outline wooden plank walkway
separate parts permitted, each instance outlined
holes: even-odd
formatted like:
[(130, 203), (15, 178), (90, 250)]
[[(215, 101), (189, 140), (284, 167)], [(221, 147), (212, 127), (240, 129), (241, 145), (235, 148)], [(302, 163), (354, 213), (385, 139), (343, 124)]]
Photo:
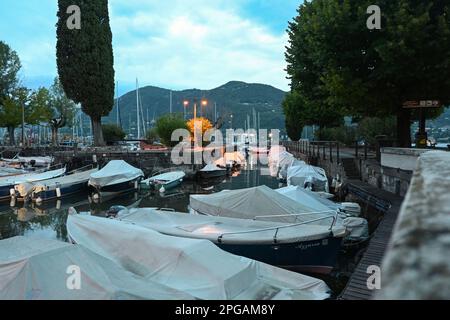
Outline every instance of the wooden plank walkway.
[(381, 267), (382, 261), (393, 231), (403, 199), (393, 194), (369, 185), (369, 184), (359, 181), (348, 181), (348, 188), (349, 192), (355, 195), (385, 213), (385, 215), (374, 233), (366, 250), (360, 262), (348, 282), (346, 287), (341, 294), (338, 299), (343, 300), (367, 300), (371, 299), (374, 292), (367, 287), (367, 280), (370, 275), (367, 272), (368, 267), (373, 265)]

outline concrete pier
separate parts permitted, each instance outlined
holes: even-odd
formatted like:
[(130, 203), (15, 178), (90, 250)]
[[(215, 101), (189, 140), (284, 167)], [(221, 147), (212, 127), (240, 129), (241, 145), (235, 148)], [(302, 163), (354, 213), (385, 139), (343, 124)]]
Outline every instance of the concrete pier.
[(406, 197), (401, 209), (381, 270), (381, 290), (375, 295), (375, 299), (450, 299), (450, 153), (446, 152), (436, 151), (422, 154), (419, 159)]

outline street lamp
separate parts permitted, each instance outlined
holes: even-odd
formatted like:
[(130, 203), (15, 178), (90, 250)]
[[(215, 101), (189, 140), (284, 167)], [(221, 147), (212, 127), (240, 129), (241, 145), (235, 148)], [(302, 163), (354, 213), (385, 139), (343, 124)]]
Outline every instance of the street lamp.
[[(194, 142), (196, 142), (197, 141), (196, 136), (195, 124), (197, 119), (197, 107), (198, 99), (194, 99)], [(205, 99), (201, 99), (201, 107), (205, 107), (208, 105), (208, 101)], [(183, 103), (185, 110), (189, 105), (190, 104), (189, 100), (185, 100)]]

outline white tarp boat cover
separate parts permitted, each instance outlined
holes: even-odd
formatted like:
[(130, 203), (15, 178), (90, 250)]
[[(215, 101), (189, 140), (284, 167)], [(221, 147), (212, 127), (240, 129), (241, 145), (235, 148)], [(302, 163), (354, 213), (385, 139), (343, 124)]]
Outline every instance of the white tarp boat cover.
[(118, 214), (120, 219), (167, 235), (188, 238), (209, 240), (216, 243), (246, 245), (244, 244), (270, 245), (274, 244), (276, 236), (276, 244), (318, 240), (329, 237), (331, 232), (336, 236), (344, 235), (346, 229), (338, 226), (330, 230), (330, 226), (308, 225), (299, 225), (276, 222), (258, 221), (253, 220), (199, 215), (192, 215), (176, 212), (169, 212), (152, 208), (141, 208), (137, 209), (125, 209)]
[(77, 172), (72, 174), (51, 179), (47, 180), (29, 183), (25, 183), (19, 184), (15, 186), (15, 190), (19, 192), (20, 196), (25, 197), (30, 196), (33, 192), (37, 193), (42, 191), (53, 190), (59, 187), (64, 187), (66, 186), (85, 182), (87, 187), (87, 183), (90, 178), (90, 175), (98, 171), (98, 169), (92, 169), (85, 171), (81, 172)]
[(328, 289), (325, 283), (320, 280), (274, 267), (249, 259), (233, 255), (220, 249), (210, 241), (167, 236), (146, 228), (122, 221), (90, 216), (73, 214), (68, 217), (67, 225), (68, 233), (74, 241), (107, 258), (122, 266), (129, 271), (149, 280), (163, 284), (201, 299), (226, 300), (230, 299), (249, 300), (278, 299), (323, 299), (328, 297)]
[(126, 162), (122, 160), (112, 160), (104, 167), (100, 170), (90, 175), (89, 185), (96, 187), (101, 187), (118, 184), (130, 181), (144, 176), (143, 171), (139, 169), (132, 166)]
[[(245, 219), (254, 219), (268, 221), (275, 221), (292, 223), (295, 222), (303, 222), (315, 219), (320, 218), (313, 207), (311, 207), (306, 204), (301, 204), (285, 196), (266, 186), (261, 186), (252, 188), (233, 190), (227, 190), (212, 194), (206, 195), (190, 195), (190, 205), (191, 209), (200, 214)], [(320, 221), (313, 223), (331, 225), (331, 219), (325, 219)], [(323, 217), (328, 216), (328, 214), (324, 214)]]
[[(9, 300), (100, 300), (149, 299), (161, 300), (176, 299), (194, 299), (190, 295), (138, 276), (124, 269), (112, 261), (93, 252), (82, 246), (50, 240), (30, 239), (22, 237), (16, 237), (0, 241), (0, 299)], [(70, 282), (68, 270), (73, 274), (73, 270), (68, 268), (72, 266), (79, 267), (81, 285), (79, 290), (69, 290), (68, 283), (76, 286), (75, 282)]]
[(180, 180), (184, 178), (186, 174), (182, 171), (171, 171), (173, 172), (169, 172), (157, 175), (150, 178), (147, 180), (151, 183), (158, 182), (165, 183)]
[(65, 174), (66, 168), (62, 168), (62, 169), (53, 170), (40, 173), (33, 173), (15, 176), (5, 178), (0, 180), (0, 186), (14, 185), (22, 183), (30, 183), (40, 181), (47, 180), (61, 176)]
[(222, 157), (218, 159), (214, 162), (215, 165), (225, 167), (229, 164), (231, 164), (235, 163), (240, 165), (244, 164), (246, 160), (244, 155), (241, 152), (237, 151), (235, 152), (228, 152), (224, 153), (223, 157)]
[(221, 171), (225, 171), (225, 169), (219, 167), (214, 164), (211, 164), (213, 163), (207, 165), (199, 171), (204, 172), (208, 172)]
[(291, 185), (304, 187), (306, 182), (311, 182), (314, 186), (314, 191), (322, 191), (329, 192), (328, 178), (325, 171), (321, 168), (309, 165), (305, 165), (301, 166), (292, 166), (288, 168), (287, 173), (287, 181), (288, 185)]
[(293, 200), (299, 203), (308, 205), (309, 207), (314, 208), (315, 211), (323, 211), (330, 210), (337, 211), (341, 207), (340, 204), (334, 202), (330, 200), (324, 198), (320, 196), (314, 192), (310, 191), (299, 186), (288, 186), (276, 190), (276, 192), (288, 197)]

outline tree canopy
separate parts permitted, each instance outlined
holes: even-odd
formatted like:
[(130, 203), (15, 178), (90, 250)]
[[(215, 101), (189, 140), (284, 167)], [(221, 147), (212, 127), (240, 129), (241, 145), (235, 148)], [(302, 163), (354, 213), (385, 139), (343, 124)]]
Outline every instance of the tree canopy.
[(179, 141), (172, 141), (172, 134), (175, 130), (180, 129), (187, 129), (187, 125), (184, 119), (182, 114), (166, 114), (158, 119), (156, 122), (156, 131), (161, 140), (162, 143), (167, 146), (175, 146)]
[[(81, 105), (83, 111), (91, 117), (95, 145), (104, 145), (101, 124), (101, 118), (108, 115), (113, 108), (114, 100), (114, 75), (112, 41), (107, 0), (88, 1), (82, 0), (58, 0), (57, 45), (57, 62), (59, 77), (68, 98)], [(70, 16), (67, 12), (68, 6), (77, 5), (81, 11), (81, 29), (68, 29), (67, 22)]]
[(411, 100), (440, 100), (445, 106), (450, 103), (450, 52), (450, 4), (444, 0), (381, 0), (377, 2), (382, 14), (382, 30), (368, 30), (366, 23), (368, 18), (367, 9), (374, 2), (369, 0), (312, 0), (301, 5), (298, 11), (299, 15), (288, 25), (289, 43), (286, 51), (287, 69), (291, 82), (291, 90), (300, 94), (303, 104), (287, 110), (286, 116), (294, 118), (297, 108), (304, 111), (301, 116), (305, 123), (312, 121), (322, 127), (335, 127), (335, 121), (344, 115), (359, 117), (385, 117), (393, 115), (397, 117), (397, 135), (402, 146), (410, 146), (410, 131), (411, 111), (402, 108), (403, 102)]
[(21, 68), (21, 63), (19, 57), (16, 52), (11, 49), (6, 43), (0, 41), (0, 102), (18, 86), (19, 82), (18, 74)]

